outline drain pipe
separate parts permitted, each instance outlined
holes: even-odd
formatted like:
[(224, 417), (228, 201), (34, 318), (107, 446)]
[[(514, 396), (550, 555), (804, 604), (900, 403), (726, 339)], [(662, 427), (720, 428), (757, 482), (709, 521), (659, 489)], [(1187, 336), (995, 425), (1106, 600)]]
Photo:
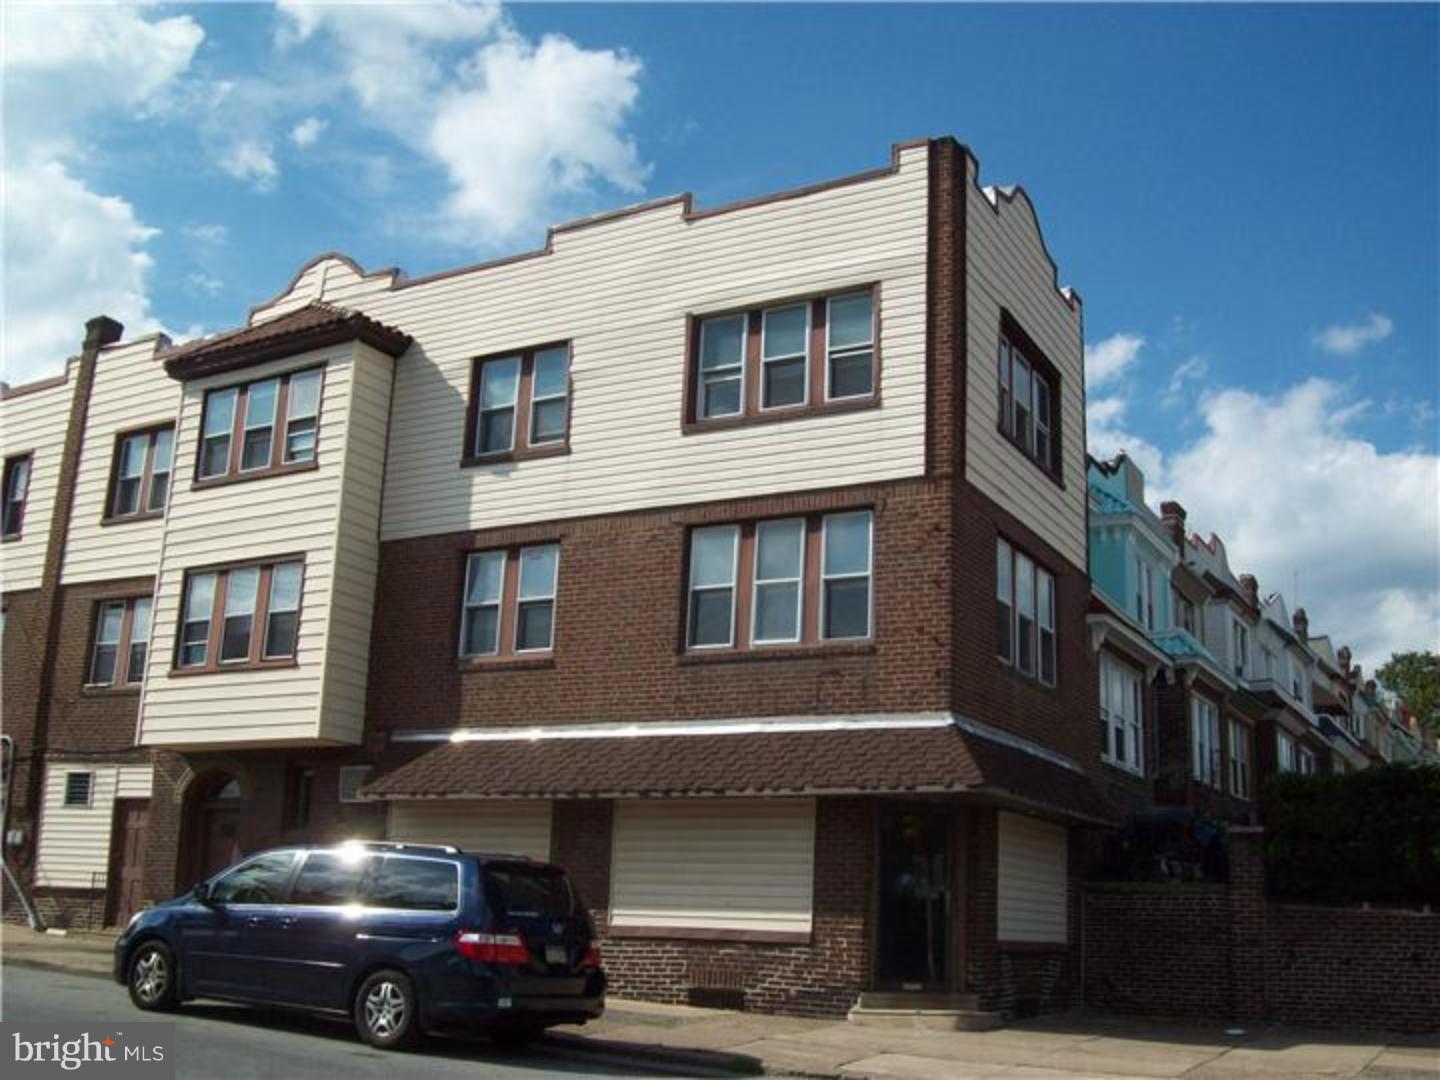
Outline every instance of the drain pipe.
[(0, 868), (24, 908), (30, 928), (39, 932), (46, 929), (46, 925), (12, 868), (7, 855), (8, 847), (8, 816), (10, 805), (10, 791), (17, 751), (14, 739), (8, 735), (0, 735), (0, 761), (4, 761), (3, 776), (3, 785), (0, 789)]

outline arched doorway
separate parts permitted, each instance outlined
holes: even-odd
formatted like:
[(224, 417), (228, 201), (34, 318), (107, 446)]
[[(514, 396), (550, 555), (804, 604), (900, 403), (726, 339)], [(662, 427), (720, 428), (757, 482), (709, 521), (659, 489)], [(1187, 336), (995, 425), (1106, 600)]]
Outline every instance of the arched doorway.
[(216, 772), (201, 777), (192, 783), (185, 796), (183, 819), (187, 835), (184, 847), (185, 884), (203, 880), (239, 859), (242, 853), (239, 843), (239, 825), (243, 795), (239, 780), (228, 772)]

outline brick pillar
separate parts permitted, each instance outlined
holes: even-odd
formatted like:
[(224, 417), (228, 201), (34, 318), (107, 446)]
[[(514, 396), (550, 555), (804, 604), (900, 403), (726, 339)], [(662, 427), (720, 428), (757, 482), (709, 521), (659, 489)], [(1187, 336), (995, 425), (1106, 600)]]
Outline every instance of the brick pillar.
[(967, 961), (968, 990), (976, 994), (982, 1009), (997, 1010), (1005, 1006), (998, 946), (998, 818), (993, 806), (976, 806), (969, 810), (970, 828), (967, 833), (969, 848), (966, 871)]
[(1267, 1016), (1266, 985), (1267, 916), (1268, 910), (1264, 861), (1264, 830), (1259, 827), (1243, 826), (1231, 828), (1228, 833), (1228, 846), (1230, 875), (1229, 896), (1231, 930), (1230, 959), (1232, 1009), (1236, 1022), (1255, 1023)]

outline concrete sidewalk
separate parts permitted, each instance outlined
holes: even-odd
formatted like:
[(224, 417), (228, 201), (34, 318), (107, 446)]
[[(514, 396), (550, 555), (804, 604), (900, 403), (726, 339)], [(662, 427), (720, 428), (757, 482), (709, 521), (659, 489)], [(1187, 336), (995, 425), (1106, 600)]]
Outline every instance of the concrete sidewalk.
[[(612, 999), (605, 1018), (585, 1026), (557, 1029), (547, 1040), (553, 1048), (585, 1054), (610, 1054), (667, 1064), (686, 1071), (884, 1080), (931, 1078), (938, 1080), (1069, 1080), (1073, 1078), (1187, 1077), (1197, 1080), (1238, 1080), (1243, 1077), (1292, 1078), (1366, 1077), (1372, 1080), (1440, 1080), (1440, 1036), (1414, 1037), (1265, 1028), (1227, 1037), (1222, 1027), (1182, 1026), (1078, 1013), (1018, 1023), (1002, 1030), (980, 1033), (950, 1033), (858, 1027), (845, 1023), (746, 1014)], [(41, 935), (21, 927), (6, 926), (0, 934), (0, 962), (109, 978), (112, 936), (100, 934)]]

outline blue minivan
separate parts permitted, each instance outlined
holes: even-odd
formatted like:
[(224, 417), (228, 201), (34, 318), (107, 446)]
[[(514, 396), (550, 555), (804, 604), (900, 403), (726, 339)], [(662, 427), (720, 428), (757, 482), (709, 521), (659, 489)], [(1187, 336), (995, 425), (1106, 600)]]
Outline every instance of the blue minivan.
[(141, 1010), (169, 1010), (192, 998), (217, 998), (350, 1016), (363, 1040), (380, 1048), (410, 1045), (422, 1032), (482, 1031), (507, 1044), (524, 1044), (553, 1025), (585, 1022), (603, 1013), (606, 979), (591, 920), (563, 868), (518, 856), (466, 853), (452, 847), (381, 842), (349, 842), (336, 845), (289, 847), (256, 854), (196, 886), (192, 892), (138, 913), (115, 942), (114, 975)]

